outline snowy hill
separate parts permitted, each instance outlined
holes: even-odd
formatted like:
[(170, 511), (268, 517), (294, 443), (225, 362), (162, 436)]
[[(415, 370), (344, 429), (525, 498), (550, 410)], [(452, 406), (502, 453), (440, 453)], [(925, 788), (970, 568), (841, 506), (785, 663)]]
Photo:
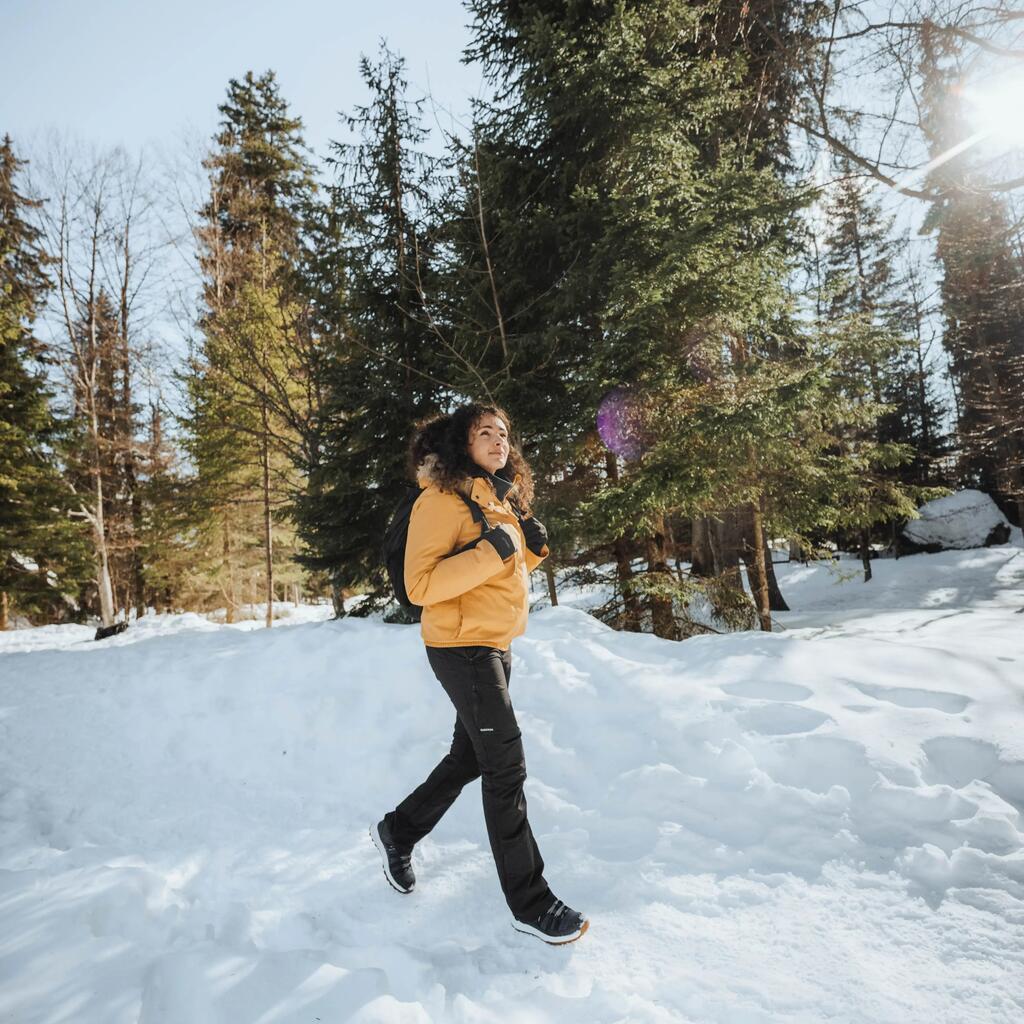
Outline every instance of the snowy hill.
[(402, 897), (387, 887), (366, 827), (419, 782), (447, 747), (454, 714), (427, 665), (416, 629), (366, 621), (323, 621), (325, 609), (311, 609), (271, 631), (216, 625), (198, 616), (149, 617), (119, 637), (94, 645), (83, 626), (0, 633), (0, 1021), (21, 1024), (314, 1024), (318, 1022), (688, 1022), (710, 1024), (1013, 1022), (1024, 1020), (1024, 547), (1016, 530), (1010, 546), (875, 562), (875, 580), (839, 582), (828, 565), (776, 567), (792, 612), (779, 616), (783, 632), (701, 637), (679, 644), (611, 631), (571, 604), (533, 613), (528, 634), (515, 641), (511, 692), (525, 737), (530, 815), (553, 891), (592, 920), (579, 943), (555, 949), (511, 930), (488, 847), (476, 782), (414, 853), (418, 890)]

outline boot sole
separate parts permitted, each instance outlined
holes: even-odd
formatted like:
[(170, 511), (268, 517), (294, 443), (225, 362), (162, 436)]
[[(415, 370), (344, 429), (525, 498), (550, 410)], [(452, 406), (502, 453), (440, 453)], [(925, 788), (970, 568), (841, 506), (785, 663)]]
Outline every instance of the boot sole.
[(513, 928), (522, 933), (534, 936), (551, 945), (562, 945), (575, 942), (585, 934), (589, 926), (589, 920), (585, 920), (577, 931), (566, 936), (554, 938), (527, 924), (513, 918), (512, 924)]
[(375, 823), (369, 827), (369, 835), (371, 840), (381, 856), (384, 875), (391, 887), (401, 894), (409, 894), (414, 890), (415, 884), (409, 888), (402, 887), (392, 876), (389, 869), (388, 858), (387, 853), (379, 837)]

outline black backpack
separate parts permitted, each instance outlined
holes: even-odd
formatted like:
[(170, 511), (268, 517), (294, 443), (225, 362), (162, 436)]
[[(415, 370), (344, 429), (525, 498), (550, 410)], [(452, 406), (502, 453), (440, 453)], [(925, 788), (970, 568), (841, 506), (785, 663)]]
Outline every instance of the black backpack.
[[(410, 485), (394, 511), (383, 540), (381, 556), (396, 598), (402, 607), (408, 609), (413, 619), (419, 621), (422, 608), (409, 600), (404, 579), (404, 564), (410, 516), (414, 504), (421, 492), (421, 488), (417, 485)], [(482, 524), (481, 534), (490, 528), (480, 506), (459, 492), (459, 495), (470, 509), (474, 521)], [(478, 543), (479, 537), (452, 552), (447, 557), (472, 548)]]

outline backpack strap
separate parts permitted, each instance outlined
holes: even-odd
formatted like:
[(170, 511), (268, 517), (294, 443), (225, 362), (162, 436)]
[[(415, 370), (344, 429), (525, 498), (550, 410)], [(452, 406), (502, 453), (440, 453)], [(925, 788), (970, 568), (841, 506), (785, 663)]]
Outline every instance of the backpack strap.
[(469, 508), (474, 522), (483, 523), (483, 530), (487, 531), (490, 527), (486, 519), (480, 506), (475, 502), (460, 491), (457, 491), (459, 495)]
[(474, 522), (482, 524), (481, 536), (473, 539), (466, 544), (452, 552), (448, 557), (474, 548), (479, 542), (484, 534), (491, 528), (485, 516), (481, 507), (475, 502), (460, 491), (456, 491), (469, 508)]

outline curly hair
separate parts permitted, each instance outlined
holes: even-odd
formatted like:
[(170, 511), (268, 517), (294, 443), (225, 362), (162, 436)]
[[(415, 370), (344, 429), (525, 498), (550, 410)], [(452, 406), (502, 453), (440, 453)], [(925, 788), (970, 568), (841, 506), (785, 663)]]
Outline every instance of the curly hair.
[(427, 456), (433, 454), (436, 458), (436, 473), (439, 485), (445, 490), (455, 491), (460, 481), (480, 470), (468, 453), (469, 436), (472, 429), (484, 415), (493, 415), (502, 419), (509, 432), (509, 454), (505, 467), (496, 474), (511, 480), (518, 473), (522, 479), (510, 499), (523, 516), (531, 512), (534, 495), (532, 472), (518, 446), (512, 442), (513, 426), (507, 412), (500, 407), (475, 403), (466, 403), (450, 413), (435, 416), (419, 423), (409, 444), (407, 466), (413, 479)]

